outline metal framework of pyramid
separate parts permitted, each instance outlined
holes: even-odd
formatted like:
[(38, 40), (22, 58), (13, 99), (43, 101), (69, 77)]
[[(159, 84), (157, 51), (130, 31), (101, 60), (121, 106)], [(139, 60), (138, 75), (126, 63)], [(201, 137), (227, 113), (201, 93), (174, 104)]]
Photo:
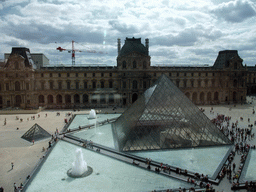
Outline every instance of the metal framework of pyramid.
[(40, 126), (36, 123), (24, 134), (23, 134), (21, 138), (22, 138), (30, 142), (34, 141), (32, 140), (36, 141), (44, 139), (51, 137), (51, 134), (50, 134), (46, 131)]
[(132, 106), (125, 111), (112, 125), (112, 129), (114, 140), (115, 148), (120, 151), (158, 150), (161, 149), (186, 148), (208, 146), (227, 145), (232, 143), (210, 120), (206, 115), (202, 112), (186, 97), (184, 93), (177, 88), (164, 74), (155, 83), (155, 84), (145, 91)]

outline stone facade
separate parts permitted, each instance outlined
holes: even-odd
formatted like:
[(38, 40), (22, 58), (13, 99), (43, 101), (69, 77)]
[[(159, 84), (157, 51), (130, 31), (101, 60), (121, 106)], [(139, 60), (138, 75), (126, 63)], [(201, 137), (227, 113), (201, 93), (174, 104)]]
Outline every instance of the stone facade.
[(166, 74), (186, 95), (186, 96), (196, 104), (240, 103), (245, 102), (247, 91), (249, 94), (255, 85), (256, 71), (253, 67), (249, 68), (243, 65), (243, 61), (239, 56), (237, 50), (232, 50), (220, 51), (218, 56), (213, 66), (193, 67), (155, 66), (151, 66), (149, 52), (149, 41), (147, 38), (144, 46), (141, 42), (141, 39), (130, 38), (126, 38), (125, 44), (121, 46), (120, 39), (118, 39), (118, 47), (117, 66), (102, 67), (98, 66), (94, 66), (86, 67), (82, 66), (64, 67), (57, 67), (51, 66), (36, 68), (31, 59), (29, 50), (26, 48), (14, 48), (4, 67), (0, 69), (0, 108), (10, 107), (31, 108), (37, 108), (40, 106), (48, 108), (91, 108), (117, 106), (122, 107), (126, 107), (132, 104), (138, 97), (142, 93), (156, 81), (162, 74)]

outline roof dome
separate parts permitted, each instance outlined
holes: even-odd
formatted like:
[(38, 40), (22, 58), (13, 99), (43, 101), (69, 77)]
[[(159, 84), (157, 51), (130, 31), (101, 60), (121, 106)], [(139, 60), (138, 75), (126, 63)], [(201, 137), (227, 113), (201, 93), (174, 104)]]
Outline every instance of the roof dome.
[(133, 52), (137, 52), (148, 56), (148, 48), (144, 46), (141, 42), (141, 38), (136, 38), (132, 37), (134, 38), (126, 38), (124, 46), (121, 48), (119, 56), (123, 56)]

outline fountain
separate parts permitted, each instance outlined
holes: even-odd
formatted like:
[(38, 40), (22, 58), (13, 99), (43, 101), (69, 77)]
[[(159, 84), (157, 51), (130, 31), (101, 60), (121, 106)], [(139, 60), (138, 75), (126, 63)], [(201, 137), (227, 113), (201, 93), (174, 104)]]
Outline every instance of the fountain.
[(90, 109), (92, 110), (90, 111), (88, 119), (95, 119), (96, 117), (96, 111), (94, 109)]
[(76, 151), (76, 159), (72, 164), (72, 168), (68, 170), (67, 175), (68, 173), (68, 176), (75, 178), (84, 177), (89, 176), (93, 171), (94, 170), (90, 167), (86, 165), (88, 164), (84, 161), (83, 156), (82, 150), (79, 147)]

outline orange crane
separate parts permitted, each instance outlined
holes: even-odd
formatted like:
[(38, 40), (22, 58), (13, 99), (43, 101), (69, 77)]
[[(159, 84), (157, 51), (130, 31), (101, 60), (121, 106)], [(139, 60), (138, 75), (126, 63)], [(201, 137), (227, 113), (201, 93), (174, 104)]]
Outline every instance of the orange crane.
[[(60, 47), (59, 47), (55, 49), (61, 52), (64, 51), (68, 51), (68, 53), (72, 53), (71, 58), (72, 56), (72, 66), (75, 65), (75, 52), (83, 52), (82, 50), (75, 49), (74, 46), (75, 41), (72, 40), (72, 49), (70, 50), (71, 49), (67, 49)], [(97, 52), (94, 50), (88, 50), (84, 51), (84, 52), (93, 53), (98, 53), (103, 54), (103, 52), (99, 51), (101, 52)]]

